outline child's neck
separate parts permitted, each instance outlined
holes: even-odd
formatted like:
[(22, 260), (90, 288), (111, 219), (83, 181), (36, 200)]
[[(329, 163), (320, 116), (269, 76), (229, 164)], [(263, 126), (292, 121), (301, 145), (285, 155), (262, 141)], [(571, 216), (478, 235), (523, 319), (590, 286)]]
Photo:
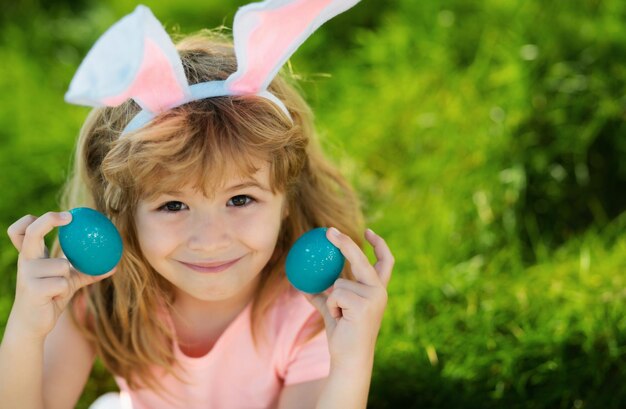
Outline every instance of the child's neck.
[(215, 343), (226, 329), (245, 308), (253, 298), (259, 280), (255, 280), (233, 297), (224, 300), (212, 301), (200, 300), (187, 294), (178, 294), (173, 306), (172, 317), (181, 351), (187, 355), (193, 357), (203, 356), (210, 351)]

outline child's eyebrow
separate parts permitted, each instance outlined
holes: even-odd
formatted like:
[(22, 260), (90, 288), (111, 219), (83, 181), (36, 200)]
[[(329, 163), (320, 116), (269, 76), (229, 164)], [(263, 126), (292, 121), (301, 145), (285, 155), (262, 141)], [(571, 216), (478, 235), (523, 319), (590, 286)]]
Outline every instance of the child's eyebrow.
[(167, 195), (168, 196), (177, 196), (183, 194), (183, 192), (179, 191), (165, 191), (158, 193), (159, 196), (163, 196)]
[(224, 190), (226, 192), (228, 192), (240, 189), (247, 187), (256, 187), (264, 191), (269, 192), (269, 189), (268, 189), (260, 184), (255, 180), (250, 180), (236, 185), (234, 185)]
[[(266, 192), (272, 193), (269, 189), (259, 183), (255, 180), (251, 180), (235, 185), (225, 189), (224, 190), (226, 193), (248, 187), (256, 187)], [(184, 192), (176, 190), (169, 191), (164, 191), (159, 194), (161, 196), (179, 196), (184, 194)]]

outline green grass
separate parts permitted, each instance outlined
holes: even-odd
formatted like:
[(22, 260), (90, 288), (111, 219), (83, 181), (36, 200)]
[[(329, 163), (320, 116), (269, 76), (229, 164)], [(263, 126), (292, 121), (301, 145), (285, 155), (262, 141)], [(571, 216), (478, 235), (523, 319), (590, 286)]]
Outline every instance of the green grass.
[[(369, 226), (386, 238), (398, 260), (389, 290), (390, 300), (379, 341), (369, 406), (376, 408), (501, 408), (620, 408), (626, 404), (625, 380), (626, 311), (624, 307), (626, 258), (626, 143), (623, 118), (626, 106), (626, 2), (581, 0), (561, 2), (486, 0), (364, 2), (323, 28), (300, 49), (291, 63), (315, 112), (323, 144), (361, 194)], [(64, 104), (62, 96), (76, 67), (94, 40), (115, 20), (135, 7), (120, 0), (97, 5), (85, 4), (72, 10), (62, 1), (54, 7), (13, 10), (15, 19), (5, 18), (0, 29), (0, 83), (5, 94), (0, 111), (0, 185), (4, 187), (1, 217), (3, 227), (27, 212), (37, 214), (57, 208), (56, 195), (65, 175), (75, 136), (87, 109)], [(182, 32), (230, 21), (235, 8), (187, 1), (184, 5), (149, 4), (161, 20)], [(13, 298), (16, 254), (5, 235), (0, 242), (0, 330), (8, 315)], [(79, 407), (83, 407), (114, 384), (100, 367), (96, 369)]]

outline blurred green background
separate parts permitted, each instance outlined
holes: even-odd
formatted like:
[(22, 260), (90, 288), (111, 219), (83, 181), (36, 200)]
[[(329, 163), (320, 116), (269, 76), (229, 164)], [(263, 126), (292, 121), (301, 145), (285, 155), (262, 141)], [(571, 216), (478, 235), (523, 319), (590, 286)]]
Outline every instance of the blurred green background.
[[(361, 193), (369, 226), (386, 238), (398, 260), (389, 290), (390, 299), (379, 341), (369, 403), (371, 408), (626, 408), (626, 277), (626, 3), (622, 0), (515, 1), (495, 0), (363, 0), (356, 8), (321, 27), (291, 59), (291, 69), (300, 76), (303, 92), (314, 109), (324, 147)], [(28, 0), (2, 4), (0, 35), (0, 184), (2, 191), (0, 218), (3, 230), (22, 215), (58, 210), (58, 191), (68, 171), (73, 143), (88, 109), (63, 103), (63, 95), (75, 70), (92, 44), (109, 26), (137, 5), (127, 1), (64, 0), (48, 1)], [(145, 2), (170, 32), (189, 33), (204, 27), (229, 26), (241, 1)], [(17, 254), (4, 233), (0, 239), (0, 329), (4, 328), (14, 295)], [(110, 378), (98, 365), (78, 407), (84, 408), (98, 395), (115, 387)]]

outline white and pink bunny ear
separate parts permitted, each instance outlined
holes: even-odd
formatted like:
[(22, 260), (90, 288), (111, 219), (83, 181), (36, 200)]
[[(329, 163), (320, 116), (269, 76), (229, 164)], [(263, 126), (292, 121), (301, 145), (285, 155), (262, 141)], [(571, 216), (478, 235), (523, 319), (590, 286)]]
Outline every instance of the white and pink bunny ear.
[(238, 68), (226, 81), (226, 87), (234, 94), (255, 94), (264, 92), (279, 70), (295, 51), (317, 28), (330, 19), (355, 5), (360, 0), (266, 0), (262, 2), (250, 4), (239, 9), (235, 16), (233, 27), (234, 42)]
[(266, 0), (241, 7), (236, 14), (233, 27), (235, 51), (238, 69), (224, 81), (212, 81), (189, 85), (177, 50), (160, 23), (147, 7), (141, 5), (107, 30), (91, 49), (77, 71), (65, 96), (66, 102), (90, 106), (118, 106), (130, 97), (141, 106), (142, 110), (122, 129), (122, 135), (142, 127), (160, 113), (188, 102), (212, 97), (242, 95), (256, 95), (271, 100), (291, 119), (290, 113), (282, 101), (266, 89), (284, 64), (301, 44), (321, 25), (338, 14), (354, 6), (360, 0)]
[(77, 71), (65, 96), (65, 101), (76, 104), (91, 106), (118, 106), (129, 98), (134, 99), (143, 109), (152, 113), (159, 113), (186, 101), (191, 95), (181, 60), (170, 38), (161, 25), (148, 8), (140, 5), (133, 13), (124, 17), (105, 32), (91, 49)]

